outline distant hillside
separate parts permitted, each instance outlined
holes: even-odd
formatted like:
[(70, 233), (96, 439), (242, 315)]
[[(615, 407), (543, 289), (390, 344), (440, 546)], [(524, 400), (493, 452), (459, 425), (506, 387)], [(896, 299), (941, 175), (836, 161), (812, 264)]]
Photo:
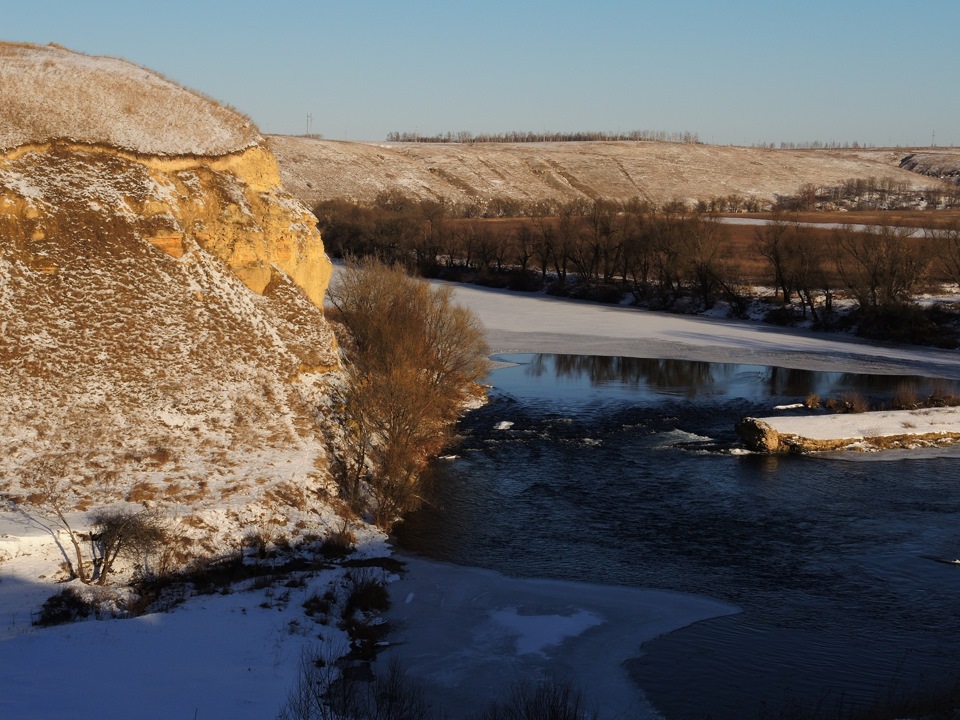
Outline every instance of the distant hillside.
[(242, 116), (124, 61), (84, 56), (58, 48), (0, 44), (0, 361), (0, 496), (25, 497), (45, 478), (62, 480), (75, 510), (122, 501), (168, 508), (183, 517), (199, 513), (185, 528), (202, 539), (181, 549), (188, 555), (215, 551), (209, 537), (280, 517), (318, 532), (332, 515), (323, 499), (330, 480), (328, 455), (337, 427), (322, 422), (340, 364), (336, 343), (320, 309), (331, 269), (311, 214), (281, 186), (276, 162), (253, 126)]
[(945, 149), (930, 148), (907, 154), (900, 162), (900, 167), (925, 176), (942, 179), (960, 185), (960, 149), (953, 148)]
[(657, 142), (587, 142), (494, 144), (351, 143), (282, 136), (268, 136), (267, 142), (278, 159), (284, 184), (308, 206), (339, 196), (369, 203), (381, 191), (396, 190), (420, 198), (443, 198), (456, 203), (486, 202), (495, 197), (522, 200), (596, 198), (628, 199), (635, 196), (656, 202), (681, 199), (687, 202), (731, 195), (769, 200), (779, 195), (794, 195), (802, 185), (829, 186), (848, 179), (873, 177), (919, 188), (934, 182), (898, 167), (907, 151), (881, 150), (784, 150)]

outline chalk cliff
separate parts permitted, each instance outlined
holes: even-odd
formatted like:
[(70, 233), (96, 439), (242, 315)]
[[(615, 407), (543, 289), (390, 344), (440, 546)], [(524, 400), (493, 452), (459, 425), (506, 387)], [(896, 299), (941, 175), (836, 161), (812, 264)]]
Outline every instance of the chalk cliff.
[(54, 474), (68, 479), (76, 510), (104, 501), (187, 503), (191, 509), (221, 507), (226, 497), (240, 515), (270, 499), (309, 510), (310, 498), (332, 488), (328, 468), (330, 383), (335, 382), (339, 362), (335, 339), (320, 309), (331, 271), (313, 216), (281, 186), (276, 162), (253, 124), (240, 114), (123, 60), (85, 56), (59, 48), (0, 43), (0, 396), (0, 493), (23, 496), (40, 476)]

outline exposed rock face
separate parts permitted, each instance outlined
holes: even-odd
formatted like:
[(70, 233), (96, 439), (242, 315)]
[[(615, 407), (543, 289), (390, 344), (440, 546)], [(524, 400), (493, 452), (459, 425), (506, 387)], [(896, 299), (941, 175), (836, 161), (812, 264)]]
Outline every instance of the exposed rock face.
[(960, 151), (953, 149), (938, 150), (934, 149), (928, 149), (924, 151), (909, 154), (900, 161), (900, 167), (925, 176), (947, 180), (956, 184), (960, 184)]
[(103, 217), (112, 216), (131, 226), (130, 231), (175, 254), (182, 252), (182, 240), (192, 240), (227, 263), (252, 290), (259, 293), (269, 284), (273, 267), (290, 276), (319, 307), (332, 271), (311, 214), (282, 188), (276, 160), (249, 119), (139, 67), (118, 59), (86, 56), (60, 48), (0, 43), (0, 214), (28, 222), (21, 231), (32, 236), (50, 235), (55, 218), (76, 213), (75, 200), (107, 201), (98, 210)]
[(275, 159), (261, 145), (219, 158), (164, 158), (133, 155), (103, 146), (53, 142), (23, 146), (0, 154), (0, 219), (6, 236), (27, 242), (31, 255), (44, 257), (44, 240), (55, 244), (69, 232), (119, 232), (144, 239), (174, 257), (182, 257), (188, 245), (195, 245), (220, 258), (253, 291), (262, 294), (276, 271), (282, 272), (299, 285), (314, 304), (320, 307), (332, 270), (311, 214), (281, 188)]
[[(276, 162), (246, 118), (128, 63), (50, 48), (0, 44), (0, 396), (0, 493), (17, 494), (32, 476), (53, 472), (69, 478), (81, 504), (109, 500), (190, 502), (191, 507), (222, 500), (228, 486), (238, 505), (293, 481), (302, 496), (306, 480), (325, 483), (327, 438), (317, 422), (339, 367), (337, 345), (320, 309), (331, 270), (312, 216), (281, 187)], [(49, 121), (33, 123), (39, 107), (49, 115)], [(187, 108), (172, 118), (163, 109)]]
[(763, 452), (776, 452), (780, 450), (780, 438), (778, 433), (766, 423), (754, 418), (745, 418), (736, 425), (735, 430), (748, 449)]

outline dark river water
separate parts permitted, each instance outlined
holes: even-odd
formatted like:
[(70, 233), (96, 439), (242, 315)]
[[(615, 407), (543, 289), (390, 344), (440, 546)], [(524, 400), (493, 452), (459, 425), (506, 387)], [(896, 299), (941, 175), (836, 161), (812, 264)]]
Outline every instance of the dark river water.
[(951, 562), (960, 557), (960, 452), (778, 457), (744, 454), (732, 429), (742, 415), (773, 415), (772, 406), (801, 401), (810, 394), (833, 398), (852, 391), (880, 401), (912, 383), (918, 396), (931, 393), (933, 381), (696, 362), (567, 356), (527, 355), (506, 358), (519, 364), (491, 373), (491, 403), (464, 418), (455, 458), (439, 462), (436, 472), (437, 503), (410, 516), (396, 532), (401, 546), (437, 559), (495, 569), (514, 576), (555, 578), (699, 593), (739, 605), (742, 614), (703, 622), (649, 642), (626, 664), (630, 675), (665, 718), (782, 718), (801, 708), (808, 717), (842, 717), (890, 696), (933, 687), (960, 677), (960, 565)]

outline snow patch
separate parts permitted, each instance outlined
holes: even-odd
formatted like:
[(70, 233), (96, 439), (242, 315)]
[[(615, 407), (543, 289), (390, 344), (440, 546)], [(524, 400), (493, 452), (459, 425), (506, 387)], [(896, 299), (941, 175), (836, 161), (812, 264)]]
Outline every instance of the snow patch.
[(588, 629), (603, 623), (603, 618), (587, 610), (580, 610), (570, 615), (541, 615), (521, 614), (515, 606), (492, 611), (489, 614), (492, 620), (517, 635), (516, 642), (516, 650), (519, 655), (533, 653), (545, 656), (545, 648), (559, 645), (569, 638), (578, 636)]

